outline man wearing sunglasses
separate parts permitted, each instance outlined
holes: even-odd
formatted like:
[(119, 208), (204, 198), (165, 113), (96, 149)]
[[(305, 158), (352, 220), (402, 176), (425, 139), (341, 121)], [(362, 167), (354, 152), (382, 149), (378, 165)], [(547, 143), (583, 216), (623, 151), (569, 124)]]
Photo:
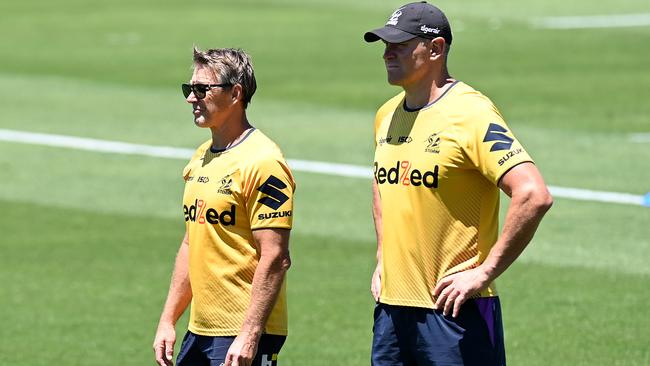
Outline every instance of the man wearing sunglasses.
[[(372, 348), (372, 366), (441, 365), (503, 366), (505, 361), (500, 305), (494, 281), (520, 254), (533, 236), (552, 199), (537, 168), (489, 99), (466, 84), (451, 77), (446, 66), (453, 35), (449, 23), (441, 9), (425, 2), (405, 4), (393, 12), (383, 27), (364, 33), (366, 42), (384, 41), (383, 59), (389, 84), (401, 87), (403, 91), (381, 106), (375, 117), (375, 146), (373, 212), (377, 235), (377, 265), (371, 281), (371, 291), (377, 303), (374, 313), (374, 334)], [(498, 237), (499, 189), (505, 192), (511, 199), (502, 232)]]
[(287, 335), (287, 315), (285, 274), (290, 265), (289, 248), (289, 234), (292, 226), (294, 179), (279, 147), (250, 124), (246, 116), (246, 109), (256, 89), (256, 83), (250, 58), (245, 52), (235, 49), (213, 49), (202, 51), (194, 48), (194, 71), (190, 82), (182, 85), (183, 95), (191, 106), (195, 125), (210, 130), (212, 138), (200, 146), (183, 171), (185, 186), (183, 204), (186, 232), (177, 255), (168, 296), (161, 316), (153, 345), (156, 361), (161, 366), (171, 365), (176, 338), (175, 324), (191, 302), (189, 327), (177, 358), (178, 366), (221, 366), (277, 365), (277, 357)]

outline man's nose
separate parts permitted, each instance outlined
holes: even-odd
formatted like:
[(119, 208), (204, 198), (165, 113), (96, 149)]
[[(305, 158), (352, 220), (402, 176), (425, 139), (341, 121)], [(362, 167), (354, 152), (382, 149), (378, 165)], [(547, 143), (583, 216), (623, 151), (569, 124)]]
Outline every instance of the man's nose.
[(195, 97), (194, 91), (190, 91), (192, 92), (187, 96), (186, 101), (191, 104), (197, 102), (198, 100), (199, 99)]
[(395, 58), (395, 55), (391, 47), (387, 46), (384, 51), (383, 56), (384, 59), (386, 60)]

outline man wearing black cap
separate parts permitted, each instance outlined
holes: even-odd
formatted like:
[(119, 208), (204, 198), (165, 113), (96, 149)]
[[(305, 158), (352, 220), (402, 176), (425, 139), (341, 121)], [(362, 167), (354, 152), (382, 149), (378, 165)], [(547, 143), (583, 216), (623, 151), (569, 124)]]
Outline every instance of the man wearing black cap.
[[(389, 84), (400, 86), (404, 91), (387, 101), (378, 111), (375, 120), (375, 151), (373, 197), (373, 214), (377, 235), (377, 266), (372, 278), (371, 291), (377, 303), (374, 314), (372, 365), (505, 365), (505, 357), (500, 305), (494, 281), (521, 253), (533, 236), (543, 216), (552, 204), (552, 199), (538, 169), (489, 99), (466, 84), (451, 78), (447, 68), (447, 58), (452, 40), (451, 28), (444, 12), (425, 2), (407, 4), (394, 11), (383, 27), (366, 33), (363, 38), (368, 42), (383, 41), (385, 45), (384, 58)], [(512, 198), (502, 231), (498, 236), (499, 188)]]

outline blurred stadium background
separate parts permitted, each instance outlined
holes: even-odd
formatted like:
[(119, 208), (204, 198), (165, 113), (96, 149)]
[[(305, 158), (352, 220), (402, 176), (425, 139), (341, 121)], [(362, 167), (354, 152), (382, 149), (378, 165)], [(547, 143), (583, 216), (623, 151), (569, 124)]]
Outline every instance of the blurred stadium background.
[[(380, 44), (364, 44), (362, 32), (380, 25), (402, 1), (283, 0), (273, 1), (136, 1), (26, 0), (0, 3), (0, 134), (7, 140), (12, 130), (192, 149), (210, 136), (194, 126), (178, 85), (191, 76), (191, 47), (240, 47), (252, 54), (259, 86), (248, 113), (251, 121), (280, 144), (288, 158), (369, 166), (372, 160), (372, 121), (376, 107), (399, 90), (386, 85)], [(151, 346), (183, 227), (180, 205), (183, 185), (180, 174), (186, 160), (85, 151), (0, 140), (0, 365), (153, 365)], [(489, 0), (477, 2), (436, 1), (449, 16), (455, 36), (450, 61), (451, 73), (491, 97), (552, 185), (629, 194), (637, 200), (650, 190), (650, 4), (647, 0), (593, 1), (539, 1)], [(650, 365), (650, 290), (650, 207), (558, 197), (529, 249), (500, 280), (508, 356), (510, 365)], [(297, 207), (291, 245), (294, 264), (289, 274), (290, 335), (280, 358), (282, 365), (369, 365), (372, 307), (368, 284), (374, 264), (374, 238), (370, 214), (370, 179), (297, 171)], [(186, 329), (187, 318), (178, 323), (179, 339)], [(595, 15), (605, 18), (564, 18)]]

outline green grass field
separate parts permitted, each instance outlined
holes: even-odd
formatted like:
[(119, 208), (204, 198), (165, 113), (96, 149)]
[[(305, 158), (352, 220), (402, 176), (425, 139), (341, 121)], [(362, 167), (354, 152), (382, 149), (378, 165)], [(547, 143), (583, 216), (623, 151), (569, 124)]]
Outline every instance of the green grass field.
[[(27, 0), (0, 3), (0, 128), (191, 148), (209, 138), (209, 132), (195, 128), (178, 86), (191, 76), (191, 47), (241, 47), (252, 54), (259, 87), (248, 112), (251, 121), (281, 145), (287, 158), (370, 165), (373, 155), (371, 138), (374, 109), (398, 90), (386, 85), (380, 45), (363, 43), (362, 32), (380, 25), (401, 2), (321, 0), (163, 2), (114, 0), (104, 2)], [(183, 160), (116, 155), (0, 141), (0, 365), (153, 365), (151, 345), (183, 229), (181, 210)], [(630, 142), (629, 133), (650, 132), (650, 27), (568, 30), (534, 29), (529, 19), (546, 16), (650, 13), (650, 4), (643, 0), (623, 0), (615, 2), (489, 0), (473, 3), (444, 0), (437, 3), (448, 15), (456, 32), (450, 60), (452, 74), (492, 97), (551, 185), (639, 194), (650, 192), (650, 143)], [(528, 250), (499, 281), (504, 315), (509, 365), (650, 365), (650, 287), (650, 208), (558, 198)], [(374, 257), (369, 180), (297, 172), (296, 213), (291, 243), (293, 263), (289, 276), (290, 336), (280, 356), (282, 365), (369, 365), (373, 301), (368, 290)], [(185, 316), (178, 324), (179, 338), (186, 328)]]

